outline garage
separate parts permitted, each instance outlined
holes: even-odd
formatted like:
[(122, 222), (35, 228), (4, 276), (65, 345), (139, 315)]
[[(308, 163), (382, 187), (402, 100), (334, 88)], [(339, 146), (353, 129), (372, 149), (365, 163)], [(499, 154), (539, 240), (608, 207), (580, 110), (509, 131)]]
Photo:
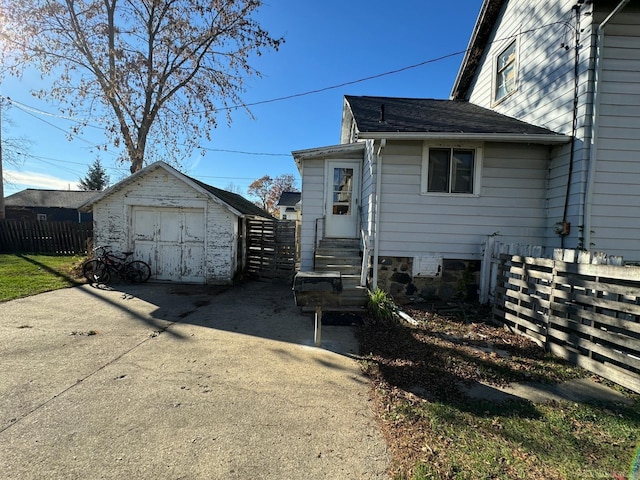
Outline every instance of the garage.
[(247, 245), (243, 234), (246, 230), (246, 222), (254, 218), (273, 219), (266, 212), (238, 194), (222, 190), (185, 175), (163, 162), (156, 162), (106, 190), (82, 207), (86, 211), (93, 211), (94, 225), (94, 245), (108, 245), (115, 251), (133, 251), (135, 258), (147, 262), (151, 267), (153, 279), (159, 281), (189, 283), (229, 284), (237, 274), (244, 271)]
[(160, 208), (135, 206), (133, 210), (133, 249), (136, 258), (143, 259), (152, 266), (152, 275), (158, 280), (191, 283), (205, 283), (205, 222), (204, 209), (186, 208)]

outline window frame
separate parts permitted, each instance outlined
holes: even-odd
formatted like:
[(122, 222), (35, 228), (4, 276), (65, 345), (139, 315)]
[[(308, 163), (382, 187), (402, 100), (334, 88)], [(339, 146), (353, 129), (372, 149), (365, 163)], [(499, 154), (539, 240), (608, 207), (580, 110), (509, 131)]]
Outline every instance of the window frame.
[[(481, 189), (481, 176), (483, 161), (483, 145), (475, 143), (433, 143), (423, 142), (421, 169), (420, 194), (430, 196), (467, 197), (479, 197)], [(451, 160), (454, 150), (469, 150), (474, 151), (472, 181), (472, 192), (461, 192), (459, 193), (451, 192), (452, 178), (452, 164)], [(446, 149), (450, 150), (449, 159), (449, 167), (448, 192), (437, 191), (429, 191), (429, 173), (430, 151), (433, 149), (441, 150)]]
[[(512, 95), (518, 90), (519, 48), (517, 39), (510, 42), (495, 55), (493, 63), (493, 71), (492, 102), (495, 105), (500, 103)], [(513, 66), (514, 76), (512, 84), (513, 86), (512, 90), (507, 91), (505, 87), (505, 93), (499, 97), (498, 92), (499, 88), (502, 84), (500, 80), (500, 75), (504, 72), (508, 70), (510, 66)], [(511, 49), (513, 47), (513, 59), (502, 67), (499, 64), (505, 53)]]

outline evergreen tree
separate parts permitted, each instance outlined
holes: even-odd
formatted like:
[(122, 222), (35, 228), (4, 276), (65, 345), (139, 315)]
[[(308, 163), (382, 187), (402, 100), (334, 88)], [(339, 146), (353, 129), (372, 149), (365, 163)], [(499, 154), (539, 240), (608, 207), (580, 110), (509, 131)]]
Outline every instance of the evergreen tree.
[(81, 190), (96, 190), (100, 191), (107, 187), (109, 183), (109, 176), (103, 168), (99, 159), (96, 159), (93, 164), (89, 167), (87, 175), (84, 178), (80, 179), (78, 186)]

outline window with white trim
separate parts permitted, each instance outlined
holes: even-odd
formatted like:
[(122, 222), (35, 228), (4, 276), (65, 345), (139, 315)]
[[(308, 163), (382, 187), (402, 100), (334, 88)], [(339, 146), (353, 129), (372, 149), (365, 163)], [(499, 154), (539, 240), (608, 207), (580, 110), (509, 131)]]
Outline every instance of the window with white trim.
[(479, 193), (479, 186), (481, 163), (481, 148), (468, 146), (451, 147), (443, 146), (425, 145), (423, 149), (423, 158), (421, 180), (421, 194), (459, 194), (474, 195)]
[(495, 73), (495, 78), (494, 101), (498, 102), (516, 90), (517, 65), (516, 58), (516, 42), (512, 41), (496, 58)]

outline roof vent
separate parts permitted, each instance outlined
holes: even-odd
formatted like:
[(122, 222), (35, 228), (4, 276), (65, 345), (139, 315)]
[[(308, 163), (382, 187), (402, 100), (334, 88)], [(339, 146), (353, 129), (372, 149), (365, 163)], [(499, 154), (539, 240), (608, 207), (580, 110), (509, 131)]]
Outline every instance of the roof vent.
[(385, 104), (381, 104), (380, 107), (380, 114), (379, 123), (384, 123), (386, 122), (385, 117)]

